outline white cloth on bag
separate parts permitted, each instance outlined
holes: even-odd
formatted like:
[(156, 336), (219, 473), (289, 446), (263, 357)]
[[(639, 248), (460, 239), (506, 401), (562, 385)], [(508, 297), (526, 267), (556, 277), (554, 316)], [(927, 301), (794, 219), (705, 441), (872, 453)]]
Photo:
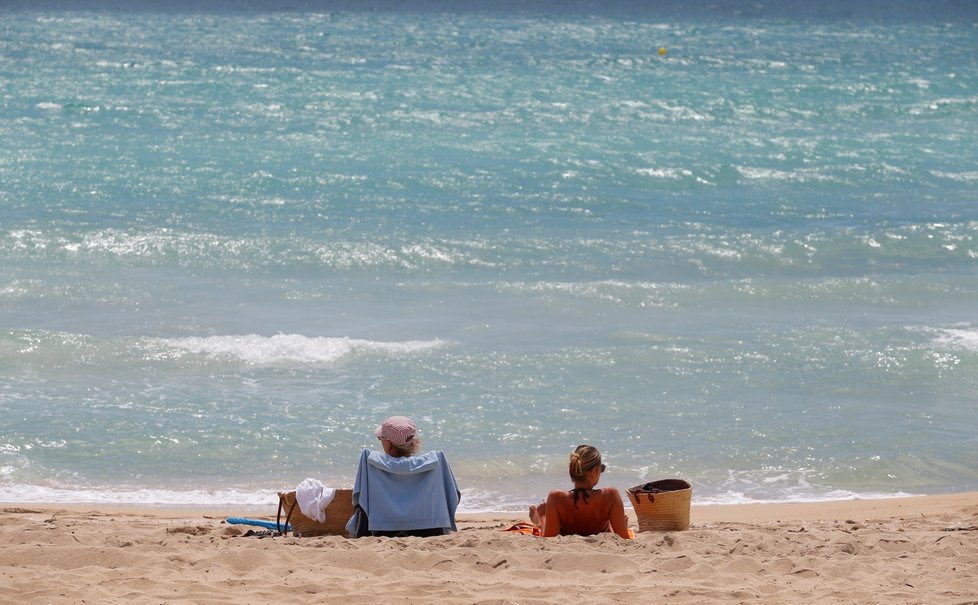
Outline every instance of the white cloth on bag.
[(310, 478), (306, 478), (296, 487), (296, 500), (302, 513), (307, 517), (314, 519), (321, 523), (325, 522), (326, 518), (325, 510), (332, 501), (335, 495), (335, 489), (325, 487), (320, 481)]

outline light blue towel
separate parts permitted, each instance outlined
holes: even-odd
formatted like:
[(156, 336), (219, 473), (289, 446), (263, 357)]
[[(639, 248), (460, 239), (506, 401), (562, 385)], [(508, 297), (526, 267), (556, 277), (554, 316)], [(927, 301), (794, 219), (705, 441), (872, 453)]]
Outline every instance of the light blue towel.
[[(460, 493), (455, 478), (442, 451), (431, 451), (417, 456), (394, 458), (383, 453), (364, 449), (360, 458), (353, 493), (353, 504), (361, 506), (368, 516), (370, 531), (404, 531), (435, 528), (456, 531), (455, 512), (460, 500)], [(355, 516), (347, 523), (347, 530), (352, 533), (355, 528)]]

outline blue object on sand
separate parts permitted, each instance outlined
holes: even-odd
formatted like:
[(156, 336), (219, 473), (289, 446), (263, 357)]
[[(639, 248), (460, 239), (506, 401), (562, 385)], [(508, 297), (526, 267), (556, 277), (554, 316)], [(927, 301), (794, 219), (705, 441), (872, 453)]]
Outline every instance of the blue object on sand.
[[(279, 525), (275, 522), (263, 520), (235, 517), (229, 517), (225, 521), (230, 524), (241, 524), (259, 526), (268, 529), (275, 530), (279, 530)], [(291, 527), (290, 524), (285, 524), (285, 531), (291, 531)]]

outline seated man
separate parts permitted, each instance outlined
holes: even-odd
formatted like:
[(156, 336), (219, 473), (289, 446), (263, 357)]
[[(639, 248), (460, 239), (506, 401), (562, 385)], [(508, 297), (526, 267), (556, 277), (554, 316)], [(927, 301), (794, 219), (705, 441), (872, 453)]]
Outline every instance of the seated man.
[(575, 487), (569, 491), (555, 490), (549, 493), (546, 503), (529, 508), (531, 520), (543, 528), (542, 536), (547, 537), (562, 535), (591, 535), (604, 532), (613, 532), (626, 539), (631, 538), (622, 499), (618, 490), (612, 488), (594, 489), (605, 467), (597, 449), (588, 445), (580, 445), (570, 456), (569, 473)]
[(354, 514), (346, 525), (352, 537), (373, 536), (427, 536), (440, 535), (456, 530), (455, 514), (460, 498), (460, 492), (451, 469), (442, 451), (434, 451), (418, 454), (421, 443), (417, 437), (415, 423), (404, 416), (394, 416), (386, 420), (375, 432), (383, 447), (383, 452), (366, 449), (362, 452), (353, 491)]

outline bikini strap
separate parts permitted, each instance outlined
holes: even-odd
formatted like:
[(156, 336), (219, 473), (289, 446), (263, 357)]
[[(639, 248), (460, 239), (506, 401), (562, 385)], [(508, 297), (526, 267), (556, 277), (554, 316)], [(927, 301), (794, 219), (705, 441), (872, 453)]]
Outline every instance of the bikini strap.
[(595, 490), (583, 488), (575, 488), (569, 491), (573, 497), (573, 503), (576, 509), (577, 507), (578, 497), (580, 494), (585, 504), (587, 504), (589, 499), (590, 493)]

